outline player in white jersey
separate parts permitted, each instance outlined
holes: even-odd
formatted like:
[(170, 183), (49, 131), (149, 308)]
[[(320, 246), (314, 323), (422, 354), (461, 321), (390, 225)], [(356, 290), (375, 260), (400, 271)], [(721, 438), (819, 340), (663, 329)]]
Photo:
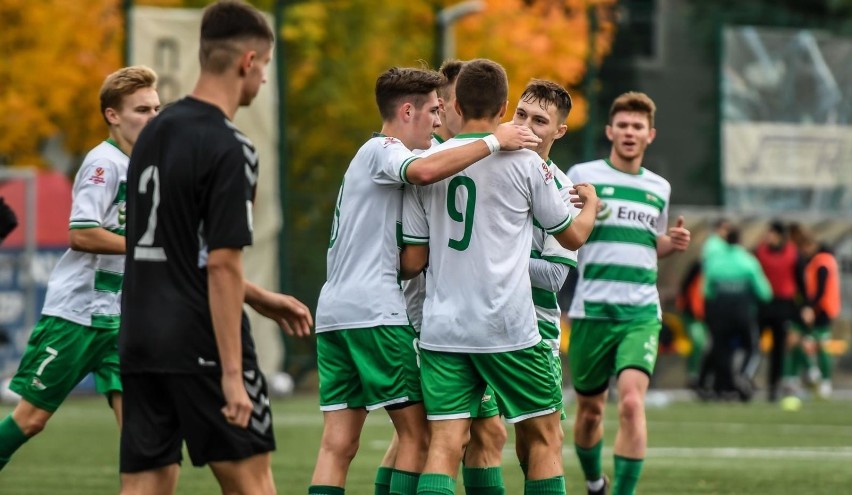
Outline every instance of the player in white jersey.
[[(561, 431), (558, 411), (562, 404), (561, 389), (553, 373), (551, 349), (541, 339), (536, 324), (528, 268), (533, 216), (566, 247), (578, 248), (591, 230), (597, 203), (589, 185), (576, 186), (585, 206), (569, 230), (572, 219), (547, 166), (535, 153), (526, 150), (515, 153), (502, 153), (480, 161), (452, 177), (420, 190), (420, 195), (406, 194), (402, 239), (408, 244), (402, 254), (403, 277), (419, 274), (428, 259), (427, 290), (421, 334), (421, 371), (426, 409), (432, 427), (428, 459), (417, 493), (454, 493), (455, 481), (472, 416), (478, 408), (484, 388), (489, 384), (500, 399), (506, 419), (527, 434), (529, 451), (519, 453), (529, 464), (524, 493), (564, 493), (561, 459)], [(461, 135), (423, 154), (437, 153), (463, 145), (494, 131), (506, 110), (507, 80), (504, 69), (491, 60), (468, 61), (456, 81), (457, 107), (465, 120)]]
[(124, 265), (125, 188), (129, 155), (141, 130), (159, 111), (160, 103), (156, 90), (156, 74), (144, 65), (119, 69), (107, 77), (100, 91), (101, 112), (109, 128), (109, 138), (91, 150), (84, 159), (73, 184), (70, 224), (70, 247), (59, 261), (50, 276), (42, 316), (33, 331), (17, 372), (9, 387), (22, 397), (12, 413), (0, 422), (0, 470), (8, 462), (12, 454), (27, 440), (40, 432), (73, 388), (90, 372), (94, 372), (97, 391), (107, 396), (120, 426), (122, 412), (121, 387), (116, 346), (119, 325), (120, 297)]
[(603, 413), (610, 376), (617, 375), (619, 424), (614, 447), (615, 467), (614, 494), (633, 494), (640, 475), (647, 442), (644, 401), (656, 358), (661, 321), (657, 285), (657, 259), (688, 248), (691, 233), (683, 227), (683, 218), (679, 217), (675, 227), (667, 228), (671, 185), (666, 180), (642, 166), (645, 150), (655, 137), (653, 101), (644, 93), (630, 92), (617, 97), (611, 106), (606, 134), (612, 143), (610, 158), (574, 165), (567, 174), (572, 181), (593, 183), (603, 204), (591, 236), (579, 254), (579, 279), (569, 313), (572, 321), (569, 350), (569, 364), (577, 397), (577, 409), (574, 426), (575, 448), (591, 494), (607, 493), (608, 484), (601, 471)]
[(324, 430), (316, 466), (308, 493), (342, 493), (349, 465), (357, 450), (360, 433), (368, 411), (384, 407), (391, 417), (399, 438), (399, 445), (391, 481), (391, 491), (413, 495), (424, 462), (428, 434), (422, 402), (416, 356), (416, 335), (409, 323), (399, 278), (399, 231), (402, 207), (402, 188), (404, 184), (429, 184), (458, 172), (472, 163), (501, 149), (516, 149), (537, 144), (538, 140), (528, 129), (517, 126), (502, 127), (500, 133), (448, 152), (422, 158), (409, 150), (429, 148), (433, 129), (439, 127), (437, 89), (446, 80), (439, 73), (427, 70), (393, 68), (380, 75), (376, 84), (376, 99), (383, 122), (382, 131), (364, 144), (352, 160), (344, 176), (336, 204), (327, 259), (327, 279), (319, 297), (316, 320), (318, 365), (320, 380), (320, 407), (324, 414)]
[[(562, 387), (562, 368), (559, 356), (561, 328), (561, 311), (557, 301), (557, 293), (565, 282), (571, 268), (577, 266), (577, 251), (564, 248), (536, 222), (534, 227), (529, 271), (532, 288), (532, 295), (539, 331), (543, 340), (552, 348), (554, 372)], [(550, 159), (550, 152), (554, 141), (564, 136), (567, 131), (566, 119), (572, 107), (571, 97), (563, 87), (550, 81), (533, 79), (528, 83), (517, 104), (513, 119), (515, 124), (528, 126), (543, 141), (535, 150), (546, 163), (554, 175), (554, 179), (566, 204), (572, 205), (570, 193), (574, 184)], [(519, 452), (527, 450), (527, 440), (519, 430), (516, 440)], [(522, 458), (521, 467), (526, 471), (526, 466)]]
[[(500, 417), (496, 398), (490, 389), (486, 389), (477, 416), (472, 420), (470, 440), (464, 454), (463, 465), (464, 484), (466, 491), (472, 495), (489, 495), (493, 493), (499, 495), (504, 493), (502, 473), (502, 451), (507, 439), (507, 432)], [(455, 81), (465, 62), (449, 59), (444, 62), (439, 70), (448, 81), (437, 92), (441, 103), (439, 113), (442, 125), (433, 132), (431, 147), (437, 146), (454, 137), (461, 129), (462, 119), (455, 107)], [(425, 298), (425, 274), (422, 273), (409, 280), (404, 280), (402, 284), (409, 318), (415, 330), (419, 333), (421, 326), (423, 305)], [(390, 478), (397, 451), (398, 439), (395, 433), (377, 472), (375, 495), (386, 495), (390, 493)], [(406, 190), (416, 190), (417, 186), (407, 185)]]

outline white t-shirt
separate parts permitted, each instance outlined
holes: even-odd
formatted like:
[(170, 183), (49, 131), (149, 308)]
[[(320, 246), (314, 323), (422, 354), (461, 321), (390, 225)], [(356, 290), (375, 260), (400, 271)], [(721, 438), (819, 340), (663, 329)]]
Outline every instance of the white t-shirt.
[[(527, 348), (540, 342), (532, 300), (528, 268), (534, 215), (548, 233), (558, 233), (569, 226), (572, 218), (556, 186), (552, 172), (534, 151), (523, 150), (493, 154), (472, 165), (458, 174), (429, 186), (418, 187), (419, 196), (413, 192), (406, 192), (403, 225), (403, 241), (412, 244), (428, 243), (430, 251), (420, 344), (425, 349), (444, 352), (489, 353), (505, 352)], [(424, 156), (442, 150), (463, 145), (480, 138), (482, 134), (465, 134), (425, 151)]]
[(399, 277), (399, 236), (405, 168), (418, 157), (404, 146), (398, 139), (377, 135), (363, 145), (352, 160), (345, 174), (336, 203), (327, 257), (327, 280), (322, 288), (317, 305), (316, 332), (373, 327), (383, 325), (409, 325)]
[(635, 175), (616, 170), (606, 159), (574, 165), (566, 174), (575, 183), (585, 182), (593, 184), (602, 203), (595, 226), (588, 240), (579, 252), (579, 278), (569, 314), (573, 318), (628, 320), (639, 318), (660, 318), (659, 296), (656, 284), (658, 261), (656, 249), (657, 237), (667, 232), (668, 210), (671, 186), (663, 177), (643, 168)]
[[(58, 317), (85, 326), (108, 329), (118, 329), (120, 322), (120, 296), (123, 279), (125, 256), (87, 253), (69, 249), (63, 255), (50, 275), (42, 314)], [(126, 186), (129, 158), (110, 139), (98, 145), (87, 154), (76, 176), (72, 191), (72, 203), (69, 229), (103, 228), (121, 236), (125, 236), (126, 206)]]

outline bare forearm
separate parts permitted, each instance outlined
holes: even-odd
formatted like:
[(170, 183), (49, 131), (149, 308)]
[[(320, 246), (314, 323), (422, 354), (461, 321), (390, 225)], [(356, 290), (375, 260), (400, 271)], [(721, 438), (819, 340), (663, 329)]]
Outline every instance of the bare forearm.
[(264, 297), (264, 294), (266, 290), (258, 286), (247, 280), (244, 280), (244, 302), (250, 306), (254, 307), (262, 302)]
[(223, 374), (237, 374), (242, 372), (241, 323), (242, 307), (246, 291), (242, 271), (240, 256), (230, 256), (216, 257), (217, 250), (213, 250), (210, 255), (208, 262), (208, 273), (209, 301), (213, 328), (222, 368)]
[(555, 236), (561, 245), (567, 249), (572, 250), (577, 250), (587, 241), (594, 227), (597, 211), (597, 202), (596, 200), (591, 203), (587, 203), (565, 231)]
[(424, 269), (428, 261), (428, 246), (422, 245), (405, 245), (400, 255), (400, 277), (404, 280), (408, 280), (413, 278), (420, 274)]
[(657, 254), (658, 258), (664, 258), (670, 255), (674, 252), (670, 237), (667, 235), (663, 235), (657, 237)]
[(418, 185), (428, 185), (454, 175), (463, 170), (473, 163), (489, 155), (490, 151), (485, 141), (478, 139), (472, 143), (433, 154), (427, 157), (416, 160), (410, 164), (406, 172), (406, 178), (410, 183)]
[(69, 237), (71, 250), (96, 254), (124, 254), (126, 251), (126, 244), (124, 236), (109, 231), (100, 227), (95, 228), (77, 229), (70, 230)]

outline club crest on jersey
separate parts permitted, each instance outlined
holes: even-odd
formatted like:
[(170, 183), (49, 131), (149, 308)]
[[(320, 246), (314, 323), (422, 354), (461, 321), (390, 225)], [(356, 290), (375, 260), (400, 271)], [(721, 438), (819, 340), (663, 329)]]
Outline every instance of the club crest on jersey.
[(386, 148), (392, 144), (400, 143), (401, 142), (397, 139), (393, 137), (387, 136), (389, 137), (385, 137), (385, 138), (382, 145), (385, 149)]
[(552, 182), (554, 178), (553, 173), (545, 162), (541, 162), (540, 167), (540, 171), (543, 177), (546, 184), (548, 184)]
[(97, 167), (92, 174), (88, 179), (88, 182), (95, 185), (104, 185), (106, 182), (105, 177), (104, 179), (105, 171), (103, 167)]

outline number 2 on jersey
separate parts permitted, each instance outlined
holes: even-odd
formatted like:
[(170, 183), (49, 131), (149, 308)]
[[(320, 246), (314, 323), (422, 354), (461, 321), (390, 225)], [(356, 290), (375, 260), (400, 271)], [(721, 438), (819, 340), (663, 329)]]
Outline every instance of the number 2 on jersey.
[[(456, 176), (450, 182), (448, 186), (447, 197), (447, 210), (451, 219), (464, 224), (464, 232), (461, 239), (449, 239), (448, 246), (453, 249), (460, 251), (466, 250), (469, 246), (471, 239), (474, 218), (476, 198), (476, 187), (474, 182), (471, 178), (463, 176)], [(467, 193), (467, 199), (464, 214), (456, 208), (456, 193), (459, 188), (464, 188)]]
[(166, 261), (167, 259), (164, 249), (160, 247), (153, 246), (157, 224), (158, 222), (157, 211), (160, 201), (160, 188), (159, 173), (158, 169), (154, 164), (145, 168), (140, 175), (138, 190), (139, 194), (148, 194), (149, 183), (153, 184), (151, 193), (152, 197), (151, 202), (151, 208), (146, 229), (134, 250), (134, 259), (148, 261)]

